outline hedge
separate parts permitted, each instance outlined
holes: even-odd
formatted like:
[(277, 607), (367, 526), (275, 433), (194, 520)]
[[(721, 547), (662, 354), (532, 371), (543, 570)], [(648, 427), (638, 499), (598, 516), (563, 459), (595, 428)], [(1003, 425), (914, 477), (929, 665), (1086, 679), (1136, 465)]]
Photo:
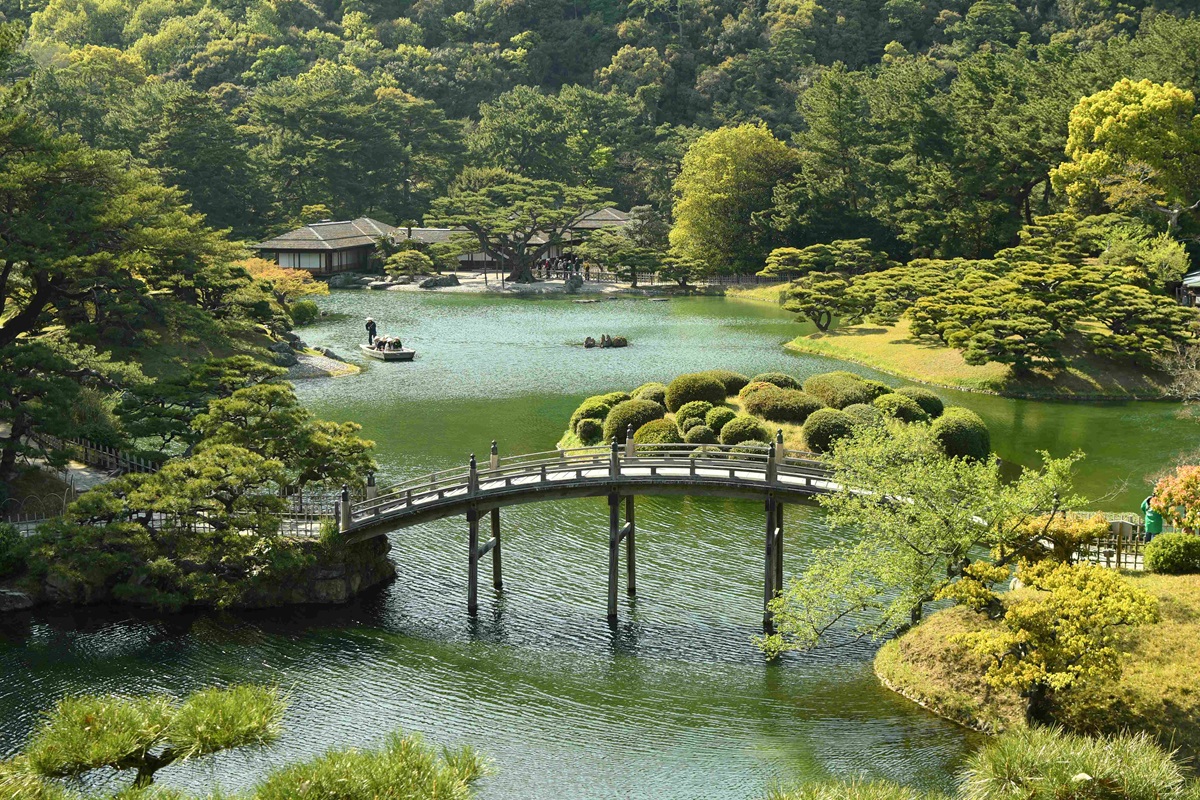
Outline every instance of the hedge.
[(824, 407), (824, 403), (816, 397), (795, 389), (776, 389), (771, 391), (765, 390), (753, 393), (745, 399), (745, 408), (750, 413), (770, 421), (803, 424), (813, 412)]
[(843, 413), (850, 417), (856, 424), (863, 425), (873, 425), (882, 421), (884, 415), (875, 405), (861, 404), (853, 404), (842, 409)]
[(680, 434), (676, 426), (672, 421), (665, 419), (657, 419), (646, 423), (637, 429), (634, 435), (634, 444), (644, 444), (648, 445), (661, 444), (679, 444), (684, 442), (684, 438)]
[(839, 410), (827, 408), (814, 412), (803, 425), (803, 433), (806, 444), (809, 450), (819, 453), (828, 453), (835, 441), (852, 434), (854, 430), (854, 420), (844, 412)]
[(804, 382), (803, 387), (804, 391), (819, 398), (828, 406), (839, 409), (858, 403), (870, 403), (877, 397), (890, 391), (886, 386), (877, 382), (868, 382), (850, 372), (840, 371), (815, 375)]
[(571, 431), (577, 433), (577, 425), (581, 419), (588, 418), (603, 420), (614, 406), (621, 402), (631, 399), (629, 394), (622, 392), (615, 392), (606, 394), (589, 397), (584, 400), (571, 416), (569, 426)]
[(750, 378), (740, 373), (727, 370), (721, 370), (707, 370), (701, 373), (699, 373), (713, 378), (722, 383), (725, 388), (726, 396), (732, 396), (738, 394), (745, 385), (750, 382)]
[(648, 422), (663, 418), (665, 411), (661, 405), (650, 401), (642, 400), (628, 400), (615, 405), (604, 420), (603, 437), (604, 442), (611, 442), (614, 438), (619, 442), (623, 443), (626, 439), (627, 429), (630, 425), (635, 432)]
[(726, 396), (724, 384), (712, 377), (701, 373), (691, 373), (678, 376), (668, 385), (666, 393), (666, 408), (674, 413), (687, 403), (695, 401), (706, 401), (715, 406), (724, 403)]
[(703, 422), (709, 410), (715, 405), (707, 401), (699, 400), (686, 403), (675, 412), (675, 418), (680, 430), (686, 430), (685, 422), (689, 419), (697, 419)]
[(665, 401), (666, 385), (658, 382), (649, 382), (640, 386), (632, 392), (632, 399), (648, 400), (659, 404), (665, 406)]
[(738, 397), (744, 400), (754, 393), (760, 391), (777, 389), (778, 387), (771, 383), (763, 381), (751, 381), (738, 392)]
[(873, 405), (881, 411), (886, 416), (897, 419), (906, 423), (925, 422), (929, 421), (929, 416), (916, 401), (909, 397), (895, 393), (889, 393), (875, 399)]
[(718, 440), (716, 432), (710, 427), (704, 424), (699, 424), (688, 429), (683, 438), (686, 443), (699, 445), (716, 444)]
[(916, 402), (930, 418), (936, 418), (941, 416), (945, 407), (942, 399), (928, 389), (910, 386), (896, 389), (894, 393), (908, 397)]
[(576, 428), (576, 434), (582, 443), (586, 445), (591, 445), (599, 443), (603, 437), (603, 424), (601, 420), (590, 418), (581, 419)]
[(704, 425), (705, 423), (704, 419), (696, 417), (687, 417), (682, 422), (676, 421), (678, 429), (684, 434), (693, 427)]
[(1176, 575), (1200, 573), (1200, 536), (1193, 534), (1177, 532), (1156, 535), (1145, 547), (1144, 558), (1146, 569), (1152, 572), (1163, 574)]
[(932, 433), (948, 456), (981, 460), (990, 456), (990, 433), (985, 422), (975, 413), (963, 407), (948, 407), (942, 416), (934, 420), (931, 428)]
[(736, 417), (736, 412), (729, 408), (724, 406), (718, 406), (709, 411), (706, 415), (705, 420), (706, 425), (711, 428), (714, 432), (719, 433), (723, 428), (725, 424)]
[(726, 423), (723, 427), (720, 434), (720, 443), (727, 445), (735, 445), (751, 441), (755, 441), (763, 443), (770, 443), (770, 432), (761, 422), (753, 417), (742, 415), (738, 415), (732, 420)]
[(780, 372), (768, 372), (754, 376), (750, 382), (763, 382), (772, 384), (780, 388), (789, 389), (800, 389), (800, 382), (791, 376)]

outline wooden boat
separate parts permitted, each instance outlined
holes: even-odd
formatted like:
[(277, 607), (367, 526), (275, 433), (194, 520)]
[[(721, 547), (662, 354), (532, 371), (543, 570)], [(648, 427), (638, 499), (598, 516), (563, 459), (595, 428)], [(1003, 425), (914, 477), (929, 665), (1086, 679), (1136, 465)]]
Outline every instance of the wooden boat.
[(415, 358), (416, 350), (407, 348), (391, 349), (385, 349), (381, 350), (366, 344), (360, 344), (361, 349), (365, 355), (383, 361), (411, 361)]

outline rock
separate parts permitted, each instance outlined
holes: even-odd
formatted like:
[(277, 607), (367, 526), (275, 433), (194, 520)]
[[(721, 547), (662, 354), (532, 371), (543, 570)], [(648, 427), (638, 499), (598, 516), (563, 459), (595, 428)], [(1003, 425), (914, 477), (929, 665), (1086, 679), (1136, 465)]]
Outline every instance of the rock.
[(615, 348), (624, 347), (628, 346), (628, 340), (622, 336), (612, 337), (610, 346)]
[(284, 339), (293, 350), (300, 350), (307, 349), (307, 345), (296, 333), (289, 331), (283, 334)]
[(584, 341), (584, 347), (589, 349), (594, 348), (597, 346), (596, 340), (592, 337), (588, 336)]
[(388, 290), (393, 284), (391, 280), (375, 280), (367, 284), (367, 288), (371, 290)]
[(575, 294), (581, 290), (584, 282), (582, 276), (578, 275), (571, 275), (566, 280), (564, 286), (564, 291), (568, 294)]
[(272, 362), (277, 366), (286, 368), (294, 366), (298, 364), (299, 360), (295, 354), (289, 350), (286, 352), (274, 352)]
[(334, 360), (343, 362), (346, 360), (341, 357), (331, 349), (327, 347), (320, 348), (316, 350), (326, 357)]
[(459, 286), (460, 284), (456, 275), (444, 275), (440, 276), (434, 276), (421, 281), (418, 288), (429, 289)]
[(404, 275), (404, 276), (393, 277), (393, 285), (408, 285), (412, 284), (413, 280), (411, 276)]
[(0, 589), (0, 613), (23, 610), (33, 607), (35, 603), (34, 599), (26, 594), (15, 590), (5, 589)]
[(291, 353), (293, 349), (289, 343), (285, 342), (274, 342), (268, 346), (267, 349), (274, 353), (284, 354)]

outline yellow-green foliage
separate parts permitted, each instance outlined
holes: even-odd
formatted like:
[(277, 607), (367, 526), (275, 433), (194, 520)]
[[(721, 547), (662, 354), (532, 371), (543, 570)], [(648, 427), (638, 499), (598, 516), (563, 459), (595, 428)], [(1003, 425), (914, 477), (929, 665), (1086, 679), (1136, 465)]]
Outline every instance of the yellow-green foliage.
[(1156, 485), (1151, 506), (1167, 520), (1182, 527), (1195, 530), (1200, 527), (1200, 466), (1192, 465), (1179, 466), (1173, 473), (1162, 478)]

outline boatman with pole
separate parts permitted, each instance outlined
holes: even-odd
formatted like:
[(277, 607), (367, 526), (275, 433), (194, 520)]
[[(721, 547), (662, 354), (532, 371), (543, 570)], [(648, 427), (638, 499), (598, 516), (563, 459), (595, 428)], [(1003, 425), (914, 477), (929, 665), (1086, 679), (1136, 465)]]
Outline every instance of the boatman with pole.
[(373, 345), (377, 331), (377, 327), (375, 322), (372, 318), (368, 317), (365, 322), (365, 327), (368, 338), (368, 345)]

